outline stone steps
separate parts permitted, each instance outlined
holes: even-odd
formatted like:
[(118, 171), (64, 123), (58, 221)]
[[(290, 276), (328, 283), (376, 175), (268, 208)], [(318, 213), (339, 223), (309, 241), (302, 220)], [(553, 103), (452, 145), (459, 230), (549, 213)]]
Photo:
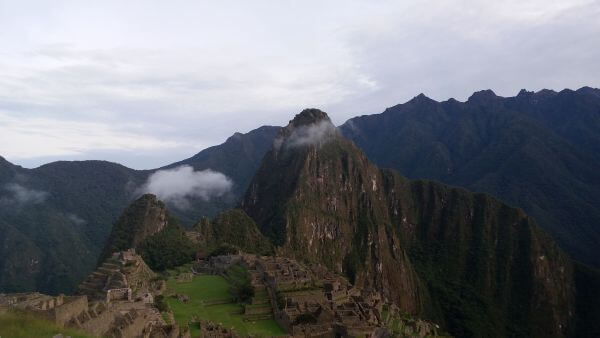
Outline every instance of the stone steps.
[(101, 267), (109, 268), (111, 269), (115, 269), (117, 270), (121, 268), (121, 265), (119, 264), (117, 264), (105, 262), (106, 263), (103, 263)]
[(272, 313), (268, 314), (244, 315), (243, 320), (246, 321), (257, 321), (271, 319), (273, 318), (273, 314)]
[(103, 266), (101, 266), (97, 271), (106, 275), (110, 275), (120, 270), (117, 269), (107, 268)]

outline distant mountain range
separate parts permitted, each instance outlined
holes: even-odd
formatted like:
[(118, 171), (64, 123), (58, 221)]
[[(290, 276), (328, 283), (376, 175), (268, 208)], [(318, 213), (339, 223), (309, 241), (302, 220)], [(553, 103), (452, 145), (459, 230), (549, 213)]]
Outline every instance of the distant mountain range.
[(344, 135), (365, 151), (368, 157), (381, 167), (393, 168), (410, 178), (424, 178), (464, 187), (474, 191), (487, 192), (523, 209), (554, 237), (563, 248), (576, 259), (600, 267), (600, 150), (600, 90), (585, 87), (576, 91), (566, 90), (559, 92), (544, 90), (535, 93), (522, 90), (516, 97), (502, 98), (488, 90), (475, 93), (465, 103), (452, 100), (437, 102), (421, 95), (404, 104), (392, 107), (380, 114), (353, 118), (340, 127)]
[(244, 134), (236, 133), (221, 145), (209, 148), (186, 160), (156, 170), (134, 170), (115, 163), (103, 161), (63, 161), (55, 162), (32, 169), (26, 169), (12, 164), (0, 157), (0, 240), (0, 292), (14, 292), (35, 290), (46, 293), (68, 292), (73, 290), (85, 276), (93, 270), (114, 223), (127, 205), (140, 195), (136, 190), (156, 171), (188, 164), (197, 170), (211, 169), (221, 172), (231, 178), (234, 183), (231, 193), (206, 201), (201, 198), (192, 198), (189, 208), (183, 210), (172, 208), (174, 214), (184, 225), (191, 226), (203, 216), (214, 216), (220, 211), (234, 206), (245, 190), (265, 153), (270, 147), (279, 128), (265, 126)]
[[(382, 114), (353, 118), (340, 127), (342, 134), (352, 140), (379, 166), (397, 169), (408, 178), (427, 178), (492, 194), (528, 212), (542, 228), (546, 229), (571, 256), (600, 267), (600, 207), (597, 196), (600, 192), (600, 90), (585, 87), (576, 91), (566, 90), (557, 93), (546, 90), (535, 93), (522, 91), (517, 97), (501, 98), (489, 91), (477, 92), (465, 103), (452, 100), (439, 103), (421, 95), (406, 103), (388, 109)], [(34, 290), (50, 293), (72, 290), (94, 267), (112, 226), (125, 207), (140, 195), (137, 190), (155, 170), (138, 171), (105, 161), (55, 162), (33, 169), (24, 169), (0, 158), (0, 233), (4, 234), (0, 239), (0, 291), (8, 292)], [(159, 169), (188, 165), (197, 170), (210, 169), (221, 172), (234, 181), (231, 193), (207, 201), (196, 197), (187, 209), (170, 208), (175, 216), (188, 228), (203, 216), (211, 217), (238, 204), (280, 129), (276, 127), (262, 127), (245, 134), (234, 133), (224, 144), (209, 148), (188, 159)]]

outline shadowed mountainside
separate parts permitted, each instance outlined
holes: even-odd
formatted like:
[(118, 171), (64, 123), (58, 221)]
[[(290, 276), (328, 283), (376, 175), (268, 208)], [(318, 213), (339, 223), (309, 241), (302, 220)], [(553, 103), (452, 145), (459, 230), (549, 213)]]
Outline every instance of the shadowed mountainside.
[(361, 148), (373, 162), (382, 167), (395, 169), (410, 178), (430, 179), (495, 195), (511, 204), (522, 208), (550, 233), (571, 256), (586, 263), (600, 266), (600, 206), (599, 202), (600, 188), (600, 90), (585, 87), (576, 91), (566, 90), (559, 92), (544, 90), (535, 93), (522, 90), (516, 97), (501, 98), (489, 90), (475, 93), (464, 103), (451, 99), (442, 103), (432, 100), (421, 94), (410, 101), (390, 108), (380, 114), (353, 118), (340, 127), (343, 134)]

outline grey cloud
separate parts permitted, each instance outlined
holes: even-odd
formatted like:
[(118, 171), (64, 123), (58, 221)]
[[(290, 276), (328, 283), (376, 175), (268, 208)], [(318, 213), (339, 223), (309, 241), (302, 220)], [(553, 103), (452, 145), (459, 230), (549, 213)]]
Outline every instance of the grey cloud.
[(69, 213), (65, 216), (67, 216), (67, 218), (75, 224), (79, 226), (83, 225), (87, 223), (87, 221), (77, 215), (72, 213)]
[(138, 191), (142, 193), (152, 193), (158, 196), (162, 200), (182, 209), (188, 208), (190, 204), (190, 199), (197, 197), (207, 201), (215, 197), (220, 197), (231, 191), (233, 184), (232, 180), (222, 173), (208, 169), (200, 171), (196, 171), (190, 166), (185, 165), (172, 169), (160, 170), (152, 174), (144, 185)]
[(3, 197), (0, 199), (0, 203), (5, 204), (15, 204), (19, 206), (30, 204), (39, 204), (44, 203), (50, 193), (44, 191), (33, 189), (27, 188), (20, 184), (16, 183), (9, 183), (4, 186), (4, 190), (8, 191), (8, 196)]

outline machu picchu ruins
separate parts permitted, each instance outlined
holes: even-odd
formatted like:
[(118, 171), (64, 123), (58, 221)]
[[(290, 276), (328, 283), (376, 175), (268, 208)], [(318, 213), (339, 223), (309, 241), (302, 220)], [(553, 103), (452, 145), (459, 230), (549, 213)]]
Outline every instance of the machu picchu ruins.
[[(292, 337), (374, 337), (384, 329), (390, 316), (399, 319), (397, 307), (373, 290), (363, 290), (355, 288), (343, 277), (332, 273), (320, 265), (305, 266), (292, 259), (274, 256), (262, 256), (240, 253), (242, 254), (218, 256), (198, 260), (191, 270), (196, 274), (223, 274), (231, 265), (238, 264), (244, 266), (251, 277), (251, 283), (256, 296), (244, 308), (244, 320), (250, 321), (259, 319), (272, 318)], [(403, 330), (402, 334), (418, 337), (442, 335), (438, 325), (424, 321), (419, 321), (419, 325), (414, 325), (412, 320), (399, 321), (397, 328)]]
[(142, 259), (131, 250), (115, 253), (83, 282), (80, 286), (77, 295), (73, 296), (60, 295), (55, 297), (36, 293), (29, 293), (0, 295), (0, 309), (6, 310), (15, 309), (34, 314), (57, 324), (61, 327), (66, 327), (78, 328), (95, 337), (172, 337), (167, 334), (173, 330), (165, 322), (160, 313), (153, 304), (153, 294), (160, 294), (164, 289), (164, 281), (152, 280), (155, 275), (146, 265)]
[[(180, 284), (192, 283), (194, 276), (211, 275), (224, 275), (233, 265), (241, 266), (248, 275), (253, 291), (253, 296), (244, 306), (241, 314), (244, 321), (251, 322), (272, 319), (291, 337), (380, 337), (384, 331), (393, 336), (412, 336), (416, 337), (435, 336), (442, 333), (437, 325), (423, 321), (401, 321), (400, 331), (390, 332), (385, 330), (388, 319), (392, 317), (399, 323), (399, 309), (374, 290), (362, 290), (354, 287), (343, 277), (332, 273), (320, 265), (304, 265), (290, 258), (239, 253), (198, 259), (189, 267), (189, 271), (181, 271), (173, 279)], [(75, 296), (50, 296), (38, 293), (0, 294), (0, 310), (18, 309), (44, 318), (64, 327), (78, 328), (94, 337), (190, 337), (190, 332), (175, 326), (172, 314), (161, 315), (154, 300), (164, 294), (186, 304), (190, 299), (189, 295), (167, 292), (166, 283), (147, 267), (142, 258), (132, 249), (115, 253), (103, 263), (81, 284)], [(193, 322), (200, 328), (200, 337), (241, 337), (245, 335), (211, 321), (196, 318)], [(228, 298), (205, 302), (207, 306), (229, 303), (232, 299)]]

